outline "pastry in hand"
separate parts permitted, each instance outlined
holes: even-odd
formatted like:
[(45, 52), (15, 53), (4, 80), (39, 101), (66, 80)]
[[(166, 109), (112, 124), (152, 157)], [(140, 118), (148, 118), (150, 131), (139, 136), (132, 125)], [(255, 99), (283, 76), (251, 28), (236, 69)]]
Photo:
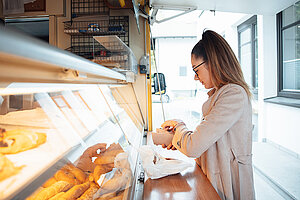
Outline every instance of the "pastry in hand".
[(93, 174), (93, 179), (94, 177), (95, 182), (99, 180), (100, 176), (103, 174), (105, 174), (111, 171), (112, 171), (112, 170), (114, 167), (113, 163), (111, 166), (111, 164), (107, 164), (105, 165), (98, 165), (96, 166)]
[(25, 151), (36, 147), (46, 142), (46, 134), (44, 133), (33, 132), (33, 131), (21, 129), (14, 129), (16, 130), (7, 131), (0, 133), (0, 153), (5, 154), (13, 154)]
[(107, 164), (113, 164), (114, 162), (115, 157), (120, 153), (124, 152), (121, 146), (118, 144), (113, 143), (102, 153), (100, 153), (100, 154), (96, 160), (93, 162), (98, 165)]
[(19, 173), (19, 171), (25, 166), (15, 167), (14, 165), (7, 157), (1, 154), (0, 155), (0, 181), (4, 180), (5, 179), (18, 173)]

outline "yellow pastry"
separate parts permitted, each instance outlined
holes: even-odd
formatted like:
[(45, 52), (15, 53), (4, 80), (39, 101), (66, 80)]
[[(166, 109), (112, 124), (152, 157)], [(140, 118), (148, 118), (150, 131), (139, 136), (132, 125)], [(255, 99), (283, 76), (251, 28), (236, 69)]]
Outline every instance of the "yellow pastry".
[(14, 165), (9, 159), (4, 156), (5, 155), (0, 154), (0, 181), (4, 180), (5, 179), (18, 173), (24, 166), (16, 167)]
[(74, 185), (80, 184), (80, 182), (75, 176), (75, 175), (68, 171), (62, 168), (63, 169), (58, 170), (55, 174), (54, 177), (56, 180), (69, 182), (70, 183)]
[(69, 189), (73, 186), (72, 184), (64, 181), (59, 181), (53, 184), (49, 187), (43, 189), (33, 198), (36, 200), (46, 200), (50, 198), (55, 196), (57, 194), (61, 192), (67, 191)]
[(46, 142), (46, 134), (44, 133), (39, 133), (28, 130), (18, 129), (15, 130), (7, 131), (0, 133), (1, 134), (0, 139), (0, 153), (5, 154), (13, 154), (31, 149), (36, 147)]
[(74, 200), (81, 196), (89, 187), (90, 186), (90, 182), (88, 182), (78, 185), (76, 185), (73, 187), (60, 197), (61, 199), (66, 200)]
[(70, 163), (66, 165), (61, 169), (68, 171), (72, 173), (80, 183), (84, 183), (86, 181), (86, 177), (87, 178), (85, 173), (80, 169), (76, 167), (71, 163)]
[(93, 195), (97, 192), (99, 188), (98, 185), (92, 182), (90, 182), (90, 186), (89, 189), (88, 189), (76, 200), (91, 200), (93, 199)]

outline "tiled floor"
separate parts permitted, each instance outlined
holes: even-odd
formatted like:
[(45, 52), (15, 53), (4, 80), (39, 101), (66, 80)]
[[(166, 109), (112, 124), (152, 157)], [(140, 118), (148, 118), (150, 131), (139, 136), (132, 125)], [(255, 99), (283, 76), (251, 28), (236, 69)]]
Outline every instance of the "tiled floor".
[(284, 200), (284, 198), (279, 194), (267, 183), (265, 181), (259, 174), (254, 171), (254, 182), (256, 197), (257, 200)]
[(253, 164), (256, 169), (255, 176), (255, 185), (257, 197), (258, 200), (271, 199), (280, 199), (280, 196), (276, 198), (270, 198), (270, 196), (281, 194), (286, 199), (300, 199), (300, 160), (296, 158), (288, 153), (279, 149), (273, 145), (268, 143), (253, 143)]

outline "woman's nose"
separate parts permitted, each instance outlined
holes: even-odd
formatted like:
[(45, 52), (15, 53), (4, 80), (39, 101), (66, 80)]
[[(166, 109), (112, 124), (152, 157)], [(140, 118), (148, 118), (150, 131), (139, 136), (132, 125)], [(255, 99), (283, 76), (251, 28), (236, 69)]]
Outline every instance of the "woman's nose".
[(194, 76), (194, 80), (199, 80), (198, 76), (197, 75), (196, 73)]

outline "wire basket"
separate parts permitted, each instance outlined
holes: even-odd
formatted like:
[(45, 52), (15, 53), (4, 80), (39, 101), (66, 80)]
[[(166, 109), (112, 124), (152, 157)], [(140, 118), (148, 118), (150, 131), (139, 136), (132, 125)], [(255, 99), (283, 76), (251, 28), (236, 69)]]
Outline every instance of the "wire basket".
[(106, 4), (105, 1), (106, 0), (71, 0), (71, 8), (72, 18), (74, 18), (89, 15), (109, 15), (109, 9)]
[(96, 35), (117, 35), (125, 44), (129, 46), (129, 17), (127, 16), (101, 16), (103, 17), (99, 17), (99, 19), (95, 20), (90, 20), (70, 21), (64, 22), (64, 32), (70, 35), (77, 36), (85, 36), (90, 37)]

